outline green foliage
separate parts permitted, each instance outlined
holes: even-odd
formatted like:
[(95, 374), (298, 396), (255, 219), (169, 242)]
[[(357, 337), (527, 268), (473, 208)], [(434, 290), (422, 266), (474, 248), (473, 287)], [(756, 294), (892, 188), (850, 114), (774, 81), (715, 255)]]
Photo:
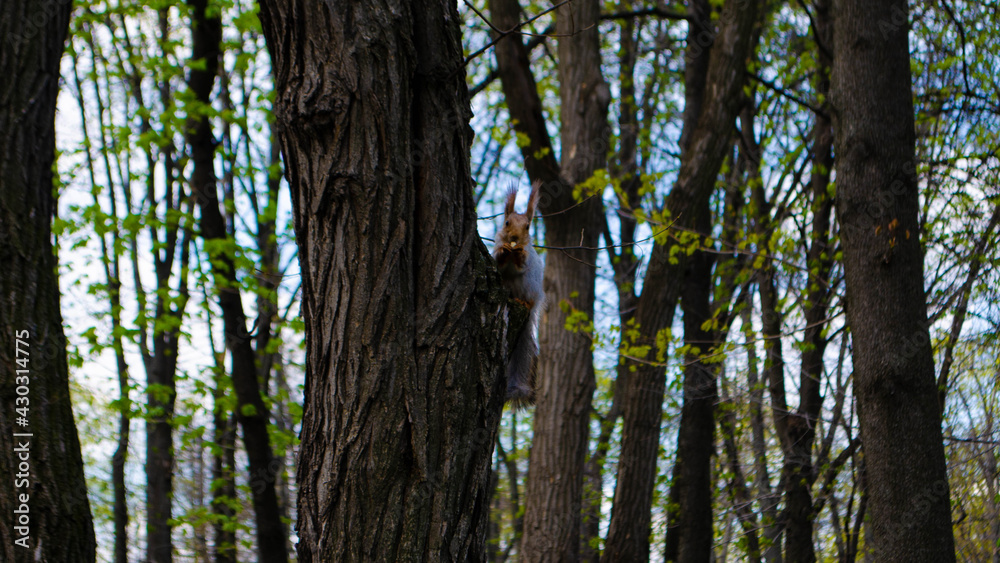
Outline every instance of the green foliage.
[[(273, 337), (259, 353), (279, 356), (286, 383), (273, 374), (264, 402), (272, 416), (269, 436), (276, 452), (293, 455), (302, 416), (303, 332), (288, 196), (270, 190), (280, 184), (281, 164), (270, 159), (273, 93), (256, 1), (212, 0), (208, 10), (225, 24), (221, 78), (210, 105), (195, 100), (186, 83), (191, 70), (205, 68), (206, 60), (190, 60), (189, 5), (165, 0), (142, 2), (75, 0), (63, 79), (54, 188), (62, 203), (53, 223), (59, 259), (74, 396), (94, 515), (108, 525), (112, 494), (106, 474), (119, 416), (161, 418), (168, 413), (156, 404), (175, 399), (178, 537), (189, 539), (220, 520), (245, 543), (252, 527), (245, 510), (248, 488), (220, 501), (236, 513), (225, 519), (194, 498), (222, 486), (224, 480), (192, 476), (196, 467), (224, 451), (214, 440), (213, 416), (236, 413), (217, 296), (220, 291), (241, 291), (252, 339), (269, 320)], [(578, 295), (557, 295), (552, 302), (565, 317), (564, 329), (591, 339), (597, 378), (591, 437), (612, 407), (618, 366), (655, 365), (667, 382), (653, 518), (656, 542), (670, 506), (666, 498), (683, 387), (680, 363), (696, 358), (716, 369), (730, 399), (718, 401), (716, 415), (735, 414), (734, 434), (760, 528), (769, 523), (757, 472), (768, 470), (770, 487), (777, 487), (782, 461), (770, 415), (762, 416), (764, 453), (755, 450), (752, 418), (769, 409), (766, 381), (749, 379), (763, 364), (759, 334), (758, 271), (773, 268), (784, 322), (782, 343), (790, 379), (802, 354), (816, 349), (805, 337), (805, 315), (819, 306), (808, 294), (830, 290), (821, 334), (830, 339), (823, 372), (823, 410), (816, 432), (830, 432), (832, 457), (858, 428), (852, 402), (841, 235), (852, 227), (835, 214), (821, 260), (807, 260), (818, 203), (808, 188), (811, 176), (829, 174), (825, 197), (836, 198), (836, 173), (813, 162), (815, 108), (831, 111), (821, 91), (823, 48), (813, 35), (813, 4), (771, 4), (743, 93), (753, 104), (753, 128), (739, 121), (740, 133), (749, 134), (761, 149), (748, 164), (740, 139), (717, 178), (709, 232), (695, 233), (678, 227), (686, 218), (665, 205), (678, 177), (680, 120), (684, 99), (686, 22), (652, 17), (629, 19), (638, 49), (635, 76), (619, 74), (624, 19), (601, 22), (602, 72), (611, 89), (609, 162), (572, 191), (576, 202), (598, 197), (605, 205), (609, 249), (600, 249), (594, 314), (573, 307)], [(996, 87), (1000, 21), (988, 2), (912, 3), (910, 29), (918, 160), (912, 173), (921, 192), (920, 233), (934, 349), (940, 362), (946, 348), (954, 345), (955, 361), (944, 426), (947, 434), (964, 439), (990, 435), (997, 405), (997, 237), (975, 250), (999, 197), (996, 150), (1000, 125)], [(665, 245), (668, 266), (706, 250), (713, 256), (712, 313), (700, 328), (727, 336), (727, 342), (684, 344), (669, 326), (648, 340), (617, 298), (642, 293), (653, 249)], [(470, 87), (484, 86), (474, 99), (472, 166), (484, 217), (495, 215), (509, 183), (525, 183), (520, 152), (531, 140), (513, 130), (499, 80), (487, 81), (496, 61), (488, 50), (464, 67)], [(948, 445), (953, 501), (966, 517), (954, 525), (960, 548), (974, 560), (989, 558), (987, 539), (975, 529), (1000, 499), (988, 494), (981, 442), (955, 440)], [(193, 117), (209, 119), (216, 141), (217, 196), (227, 221), (228, 237), (201, 242), (190, 180), (193, 165), (185, 137)], [(556, 161), (562, 160), (558, 37), (549, 37), (529, 54)], [(497, 482), (497, 502), (510, 503), (515, 486), (523, 493), (532, 414), (506, 412), (500, 442), (521, 474)], [(856, 517), (858, 467), (852, 458), (830, 485), (831, 497), (818, 519)], [(144, 384), (150, 356), (165, 342), (178, 342), (176, 387)], [(633, 200), (623, 171), (623, 109), (636, 108), (638, 196)], [(717, 544), (733, 507), (727, 491), (735, 477), (719, 450), (714, 473)], [(462, 4), (464, 51), (468, 56), (492, 39), (489, 25)], [(969, 319), (953, 345), (949, 329), (970, 263), (982, 264), (981, 275), (969, 282)], [(599, 453), (608, 455), (603, 489), (589, 493), (610, 500), (621, 437), (613, 423), (614, 432)], [(500, 508), (498, 548), (516, 544), (514, 521), (526, 510), (523, 495), (519, 505)], [(530, 41), (556, 21), (552, 11), (506, 40)], [(826, 528), (816, 527), (819, 560), (833, 560), (838, 539)], [(621, 218), (635, 219), (637, 244), (621, 247)], [(122, 395), (116, 388), (118, 350), (129, 366)], [(732, 533), (730, 559), (746, 553), (746, 534)], [(521, 2), (524, 19), (551, 8), (551, 3)], [(235, 285), (211, 274), (211, 267), (235, 267)], [(635, 279), (613, 269), (636, 257)], [(605, 13), (645, 8), (605, 1)], [(141, 455), (131, 453), (129, 475), (141, 475)], [(718, 22), (723, 0), (711, 0), (713, 22)], [(829, 280), (817, 280), (827, 259), (832, 268)], [(635, 96), (623, 97), (625, 83), (635, 86)], [(683, 12), (687, 6), (674, 3), (660, 8)], [(263, 266), (275, 246), (278, 262)], [(488, 3), (472, 2), (488, 18)], [(836, 413), (837, 394), (848, 397)]]
[[(170, 423), (175, 429), (175, 538), (190, 542), (220, 518), (204, 500), (212, 485), (205, 457), (224, 453), (213, 441), (213, 411), (232, 414), (237, 406), (226, 372), (225, 340), (215, 296), (222, 290), (239, 290), (252, 323), (256, 304), (270, 304), (272, 337), (262, 352), (279, 358), (287, 382), (267, 397), (268, 407), (283, 417), (271, 435), (280, 451), (293, 455), (301, 419), (302, 323), (298, 317), (298, 278), (282, 276), (294, 255), (289, 201), (270, 189), (280, 177), (281, 165), (271, 160), (271, 103), (270, 66), (257, 16), (258, 4), (244, 0), (209, 1), (209, 14), (221, 15), (225, 32), (220, 74), (226, 75), (211, 104), (198, 102), (187, 87), (188, 72), (205, 67), (206, 61), (190, 59), (190, 7), (185, 3), (77, 0), (66, 49), (74, 64), (65, 65), (57, 128), (60, 148), (56, 178), (61, 207), (52, 229), (60, 248), (64, 314), (77, 413), (85, 412), (87, 422), (80, 425), (81, 441), (96, 452), (86, 461), (91, 504), (99, 523), (99, 544), (109, 546), (112, 497), (107, 474), (120, 414), (157, 420), (169, 415), (163, 405), (177, 401)], [(185, 138), (191, 117), (209, 118), (218, 141), (215, 166), (219, 174), (218, 195), (231, 230), (228, 238), (200, 244), (195, 201), (189, 181), (193, 163)], [(158, 350), (178, 363), (173, 386), (147, 383), (146, 370)], [(245, 537), (252, 528), (245, 509), (249, 496), (245, 490), (226, 500), (236, 513), (225, 525)], [(142, 498), (142, 453), (131, 453), (126, 470), (132, 496)], [(234, 264), (238, 280), (235, 288), (207, 274), (208, 266), (222, 257)], [(116, 392), (116, 351), (122, 351), (125, 364), (124, 387)], [(259, 242), (274, 246), (277, 263), (262, 273), (261, 264), (269, 250)], [(133, 522), (145, 522), (141, 506), (129, 506)], [(256, 237), (265, 227), (270, 236)]]

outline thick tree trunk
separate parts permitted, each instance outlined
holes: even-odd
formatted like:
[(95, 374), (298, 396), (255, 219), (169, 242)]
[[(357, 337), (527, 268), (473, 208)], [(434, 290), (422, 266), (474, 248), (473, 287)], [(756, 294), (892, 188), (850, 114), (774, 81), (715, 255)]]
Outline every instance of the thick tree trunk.
[(498, 275), (478, 235), (469, 166), (469, 98), (465, 83), (458, 14), (453, 1), (413, 0), (404, 3), (263, 1), (260, 14), (273, 64), (276, 90), (275, 111), (291, 190), (302, 274), (307, 350), (305, 405), (298, 468), (300, 561), (484, 561), (486, 552), (490, 461), (505, 392), (503, 372), (509, 313)]
[(52, 168), (55, 156), (54, 116), (60, 76), (60, 64), (72, 3), (5, 0), (0, 6), (0, 115), (0, 284), (0, 414), (0, 474), (5, 477), (0, 496), (0, 560), (11, 562), (94, 562), (95, 538), (87, 496), (80, 447), (71, 407), (65, 337), (62, 328), (56, 258), (53, 251), (51, 225), (56, 206)]
[(837, 216), (841, 226), (847, 293), (847, 316), (853, 338), (854, 381), (866, 471), (869, 515), (865, 525), (866, 544), (872, 548), (877, 561), (925, 561), (946, 562), (955, 560), (947, 476), (941, 428), (941, 416), (928, 325), (918, 211), (919, 201), (908, 35), (908, 6), (904, 0), (837, 0), (834, 28), (836, 51), (832, 85), (837, 154)]
[[(739, 108), (747, 58), (750, 51), (760, 2), (756, 0), (729, 0), (720, 17), (718, 34), (711, 52), (705, 91), (715, 93), (702, 106), (696, 127), (684, 146), (678, 179), (665, 204), (677, 226), (693, 228), (699, 202), (709, 198), (715, 186), (718, 173), (730, 143), (735, 117)], [(649, 558), (650, 513), (655, 476), (665, 384), (664, 367), (640, 362), (621, 390), (623, 403), (623, 439), (612, 516), (603, 561), (643, 561)], [(643, 341), (655, 347), (659, 333), (671, 326), (686, 266), (685, 252), (673, 264), (670, 249), (674, 242), (654, 246), (636, 315)]]
[[(191, 181), (192, 191), (199, 205), (201, 233), (209, 250), (223, 321), (226, 343), (232, 357), (232, 379), (237, 401), (236, 417), (242, 429), (249, 464), (249, 482), (255, 515), (258, 558), (263, 563), (282, 563), (288, 560), (286, 525), (281, 521), (275, 486), (277, 464), (271, 448), (268, 432), (268, 411), (261, 394), (256, 361), (246, 321), (234, 258), (218, 200), (217, 180), (214, 168), (215, 142), (209, 120), (202, 115), (189, 117), (191, 129), (188, 134), (194, 165)], [(204, 69), (192, 69), (188, 84), (200, 103), (210, 106), (219, 62), (222, 33), (221, 21), (218, 16), (210, 17), (206, 12), (208, 0), (191, 0), (193, 37), (192, 60), (203, 61)]]

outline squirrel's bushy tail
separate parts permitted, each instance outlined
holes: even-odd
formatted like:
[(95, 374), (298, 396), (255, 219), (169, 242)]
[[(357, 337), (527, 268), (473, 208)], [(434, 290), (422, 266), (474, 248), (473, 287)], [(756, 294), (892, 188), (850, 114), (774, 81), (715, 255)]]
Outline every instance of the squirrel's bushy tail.
[(512, 351), (507, 367), (507, 380), (506, 401), (513, 409), (521, 409), (534, 404), (535, 398), (534, 387), (538, 348), (533, 332), (533, 323), (528, 322), (523, 328)]

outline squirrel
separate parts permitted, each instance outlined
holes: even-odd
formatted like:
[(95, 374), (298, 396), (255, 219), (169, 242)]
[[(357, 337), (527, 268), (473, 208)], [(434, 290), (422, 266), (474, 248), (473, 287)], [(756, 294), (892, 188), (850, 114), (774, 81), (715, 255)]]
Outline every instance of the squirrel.
[(535, 367), (538, 350), (535, 334), (545, 297), (543, 285), (543, 263), (533, 247), (529, 230), (539, 198), (540, 183), (536, 182), (531, 189), (526, 214), (515, 213), (514, 207), (518, 189), (512, 186), (508, 192), (505, 206), (503, 227), (498, 233), (493, 254), (504, 285), (513, 299), (525, 305), (529, 310), (528, 320), (525, 324), (510, 355), (507, 367), (507, 386), (505, 402), (511, 403), (516, 410), (535, 403)]

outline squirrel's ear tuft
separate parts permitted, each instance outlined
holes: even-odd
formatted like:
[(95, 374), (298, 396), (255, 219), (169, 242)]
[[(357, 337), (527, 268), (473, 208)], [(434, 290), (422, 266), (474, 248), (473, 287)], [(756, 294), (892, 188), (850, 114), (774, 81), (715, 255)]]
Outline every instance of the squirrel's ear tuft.
[(517, 194), (517, 189), (516, 185), (512, 185), (508, 190), (504, 213), (506, 217), (515, 213), (515, 205)]
[(541, 180), (536, 180), (532, 185), (531, 193), (530, 194), (526, 214), (530, 223), (533, 219), (540, 196)]

